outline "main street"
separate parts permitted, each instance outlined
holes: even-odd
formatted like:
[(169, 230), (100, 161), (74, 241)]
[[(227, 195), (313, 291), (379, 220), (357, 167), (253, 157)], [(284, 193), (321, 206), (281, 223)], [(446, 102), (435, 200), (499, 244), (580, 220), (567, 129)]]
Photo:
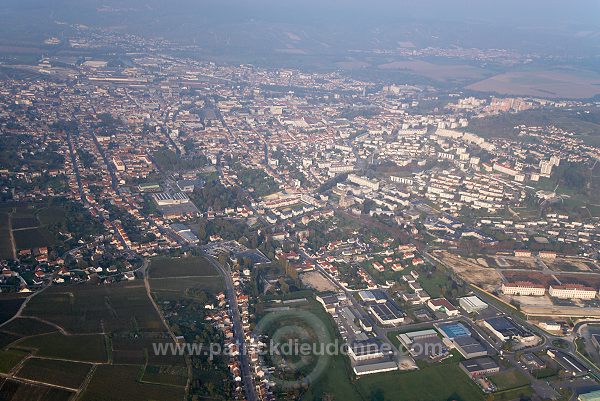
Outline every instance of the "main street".
[(246, 351), (243, 327), (236, 296), (235, 289), (230, 270), (219, 263), (211, 256), (203, 252), (203, 256), (208, 260), (210, 264), (220, 272), (224, 278), (226, 289), (226, 293), (231, 313), (234, 329), (234, 335), (240, 354), (240, 360), (242, 375), (246, 397), (248, 401), (257, 401), (258, 399), (252, 373), (250, 369), (250, 362)]

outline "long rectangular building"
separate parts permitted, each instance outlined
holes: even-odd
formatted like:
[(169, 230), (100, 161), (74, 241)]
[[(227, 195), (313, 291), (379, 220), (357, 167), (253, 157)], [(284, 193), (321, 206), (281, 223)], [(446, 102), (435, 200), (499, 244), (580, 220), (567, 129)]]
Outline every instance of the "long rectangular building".
[(587, 300), (595, 298), (597, 294), (597, 290), (593, 288), (577, 284), (567, 284), (565, 285), (551, 285), (549, 289), (549, 295), (553, 297), (564, 299), (585, 299)]
[(503, 294), (507, 295), (526, 296), (544, 296), (546, 292), (546, 289), (543, 285), (527, 281), (515, 281), (517, 282), (502, 283), (502, 290)]
[(500, 371), (499, 365), (492, 359), (488, 357), (483, 357), (481, 358), (473, 359), (466, 361), (460, 362), (460, 368), (468, 375), (472, 378), (478, 376), (496, 373)]

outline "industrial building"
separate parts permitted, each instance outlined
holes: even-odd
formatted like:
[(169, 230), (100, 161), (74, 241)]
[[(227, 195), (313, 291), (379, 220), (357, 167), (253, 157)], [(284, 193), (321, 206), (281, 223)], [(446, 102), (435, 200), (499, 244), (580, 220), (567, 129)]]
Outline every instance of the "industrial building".
[(466, 361), (460, 362), (460, 368), (468, 375), (472, 378), (478, 376), (492, 374), (499, 372), (500, 368), (498, 364), (492, 359), (488, 357), (483, 357), (481, 358), (473, 359)]
[(370, 290), (359, 291), (358, 295), (364, 303), (365, 302), (384, 303), (388, 301), (388, 298), (383, 290), (374, 289)]
[(404, 333), (397, 336), (401, 343), (409, 352), (414, 357), (435, 357), (443, 354), (448, 351), (443, 342), (438, 336), (437, 330), (427, 329), (426, 330)]
[(398, 366), (396, 362), (392, 361), (382, 361), (378, 362), (356, 365), (353, 366), (353, 370), (356, 375), (359, 376), (370, 374), (380, 373), (398, 370)]
[(392, 350), (385, 350), (385, 346), (383, 344), (380, 339), (374, 338), (370, 338), (362, 341), (354, 341), (348, 344), (348, 353), (351, 358), (355, 361), (363, 361), (373, 359), (382, 358), (389, 354)]
[(536, 338), (534, 334), (531, 333), (515, 323), (509, 318), (505, 316), (500, 316), (487, 319), (483, 321), (484, 326), (492, 332), (492, 334), (502, 341), (515, 340), (523, 342), (527, 342), (532, 341)]
[(437, 326), (437, 327), (440, 332), (455, 349), (466, 359), (475, 358), (488, 355), (487, 349), (482, 344), (479, 340), (473, 337), (471, 331), (462, 323), (450, 323)]
[(467, 336), (472, 335), (470, 331), (464, 324), (460, 323), (449, 323), (445, 324), (438, 325), (438, 329), (444, 337), (451, 339), (463, 336)]
[(184, 193), (180, 192), (172, 193), (167, 193), (163, 192), (161, 193), (156, 193), (152, 195), (153, 198), (157, 205), (162, 206), (177, 205), (189, 202), (189, 198)]
[(333, 293), (322, 293), (324, 294), (319, 294), (315, 297), (318, 302), (322, 305), (327, 312), (331, 314), (335, 313), (336, 308), (340, 305), (340, 301), (345, 300), (346, 298), (345, 294), (339, 293), (341, 294)]
[(573, 376), (582, 376), (587, 375), (589, 371), (586, 366), (582, 364), (579, 360), (572, 356), (562, 351), (558, 350), (548, 349), (546, 354), (557, 362), (565, 371)]
[(174, 223), (170, 227), (185, 243), (194, 244), (200, 243), (198, 237), (194, 234), (192, 232), (190, 228), (182, 224)]
[(374, 303), (369, 306), (369, 310), (374, 316), (379, 323), (383, 325), (397, 325), (404, 322), (404, 313), (393, 301), (389, 301), (385, 303)]
[(452, 342), (454, 346), (464, 358), (468, 359), (482, 357), (488, 355), (486, 348), (476, 339), (470, 336), (463, 336), (452, 339)]
[(489, 306), (477, 297), (475, 296), (471, 296), (467, 297), (463, 297), (458, 299), (460, 307), (468, 313), (477, 313), (487, 308)]

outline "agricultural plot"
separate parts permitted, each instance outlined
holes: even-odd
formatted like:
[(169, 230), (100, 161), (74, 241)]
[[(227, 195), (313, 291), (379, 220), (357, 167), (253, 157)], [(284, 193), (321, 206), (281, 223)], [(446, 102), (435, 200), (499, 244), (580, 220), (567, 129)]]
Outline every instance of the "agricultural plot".
[(27, 336), (43, 334), (49, 333), (57, 331), (56, 327), (35, 319), (23, 317), (20, 317), (13, 320), (9, 323), (1, 327), (0, 330), (5, 332), (14, 333), (23, 336)]
[(162, 330), (162, 324), (158, 315), (149, 301), (144, 287), (136, 282), (114, 284), (109, 286), (81, 285), (64, 287), (52, 287), (30, 301), (25, 311), (25, 315), (38, 316), (61, 326), (71, 333), (95, 333), (103, 331), (101, 323), (104, 323), (104, 331)]
[(0, 373), (6, 374), (10, 372), (16, 365), (28, 355), (28, 353), (24, 351), (18, 350), (0, 350)]
[(10, 258), (13, 256), (7, 253), (12, 251), (12, 243), (10, 239), (10, 231), (14, 237), (16, 249), (28, 249), (45, 246), (53, 246), (60, 243), (64, 238), (58, 232), (70, 233), (76, 238), (97, 233), (100, 227), (98, 222), (90, 217), (89, 213), (80, 204), (58, 200), (51, 200), (47, 203), (13, 203), (0, 205), (0, 222), (4, 221), (8, 223), (9, 215), (11, 224), (1, 224), (0, 233), (0, 251)]
[(34, 216), (26, 216), (22, 217), (13, 217), (11, 222), (12, 224), (12, 229), (14, 230), (18, 230), (28, 228), (34, 228), (38, 226), (39, 226), (39, 222), (37, 218)]
[(9, 217), (8, 213), (4, 212), (0, 212), (0, 259), (11, 259), (14, 257), (13, 252), (13, 247), (10, 235), (11, 235), (10, 230)]
[(6, 380), (0, 388), (0, 401), (67, 401), (72, 397), (73, 393), (69, 391), (56, 388), (27, 384), (18, 382), (11, 380)]
[(66, 336), (59, 333), (52, 333), (26, 338), (10, 346), (13, 348), (25, 349), (35, 351), (35, 355), (51, 358), (66, 359), (77, 361), (92, 362), (107, 362), (108, 358), (106, 349), (105, 336), (100, 334), (80, 335), (72, 335)]
[(180, 401), (184, 398), (184, 388), (180, 387), (154, 384), (142, 383), (138, 380), (142, 374), (143, 366), (128, 366), (122, 365), (118, 366), (104, 365), (97, 366), (97, 368), (90, 382), (83, 393), (80, 399), (82, 401), (143, 401), (152, 400), (169, 401), (173, 400)]
[(41, 224), (46, 225), (55, 224), (63, 222), (67, 219), (63, 208), (55, 206), (50, 206), (40, 210), (37, 216)]
[(167, 332), (146, 332), (133, 335), (126, 333), (113, 333), (111, 339), (113, 360), (115, 364), (145, 364), (147, 361), (149, 364), (169, 366), (185, 366), (185, 362), (183, 358), (179, 356), (167, 355), (156, 355), (153, 351), (153, 343), (165, 343), (172, 342), (172, 339)]
[(0, 349), (7, 347), (7, 346), (21, 338), (20, 336), (12, 334), (1, 332), (0, 333)]
[(6, 294), (6, 296), (0, 296), (0, 324), (5, 322), (14, 316), (18, 311), (25, 299), (22, 295)]
[(91, 369), (91, 365), (87, 364), (58, 360), (53, 360), (34, 358), (28, 358), (16, 375), (18, 377), (50, 384), (62, 386), (74, 389), (78, 389), (84, 381)]
[(183, 296), (185, 298), (191, 289), (202, 289), (211, 292), (217, 292), (223, 290), (224, 284), (222, 277), (216, 277), (200, 278), (175, 278), (151, 279), (150, 282), (153, 293), (154, 293), (163, 300), (175, 300)]
[(55, 239), (43, 226), (38, 228), (27, 229), (19, 230), (13, 230), (13, 235), (16, 245), (17, 249), (29, 249), (37, 247), (51, 246), (55, 243)]
[(141, 381), (147, 383), (161, 384), (185, 387), (187, 383), (187, 368), (184, 366), (178, 366), (180, 367), (172, 366), (146, 365)]
[(203, 276), (218, 276), (219, 274), (215, 269), (205, 258), (201, 257), (171, 258), (165, 257), (160, 257), (152, 259), (149, 270), (149, 277), (153, 278), (174, 277)]
[[(109, 363), (94, 371), (89, 389), (84, 399), (99, 400), (181, 400), (187, 380), (187, 366), (183, 356), (154, 355), (152, 344), (172, 341), (147, 295), (145, 287), (138, 281), (101, 286), (88, 284), (50, 287), (31, 300), (24, 311), (24, 316), (13, 321), (4, 329), (8, 332), (0, 332), (0, 342), (11, 343), (10, 350), (17, 352), (29, 351), (33, 355), (17, 373), (17, 377), (31, 379), (52, 385), (60, 385), (70, 389), (79, 388), (90, 371), (91, 363)], [(57, 327), (32, 319), (38, 317), (55, 324), (66, 330), (66, 334), (57, 331)], [(106, 395), (108, 386), (115, 392)], [(123, 388), (132, 388), (131, 392), (122, 392)]]
[(149, 269), (150, 284), (153, 292), (161, 301), (172, 300), (176, 300), (182, 297), (187, 297), (191, 289), (200, 289), (212, 292), (217, 292), (223, 290), (224, 286), (224, 282), (218, 271), (203, 257), (189, 257), (187, 258), (157, 258), (152, 260)]

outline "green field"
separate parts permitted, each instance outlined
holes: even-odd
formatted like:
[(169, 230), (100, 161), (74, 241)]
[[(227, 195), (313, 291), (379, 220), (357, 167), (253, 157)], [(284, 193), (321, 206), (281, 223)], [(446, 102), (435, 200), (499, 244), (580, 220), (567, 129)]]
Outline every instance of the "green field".
[(505, 390), (513, 388), (525, 386), (529, 384), (529, 380), (520, 372), (515, 369), (508, 369), (496, 374), (490, 376), (490, 380), (496, 385), (499, 391)]
[(28, 353), (24, 351), (18, 350), (0, 350), (0, 372), (5, 374), (10, 372), (20, 361), (28, 355)]
[(455, 363), (450, 365), (436, 365), (418, 371), (402, 373), (398, 372), (393, 372), (371, 375), (362, 378), (357, 381), (357, 388), (364, 399), (376, 400), (419, 401), (441, 401), (445, 400), (468, 401), (476, 401), (483, 400), (483, 393)]
[(66, 336), (59, 333), (51, 333), (27, 338), (12, 345), (12, 347), (21, 349), (36, 350), (36, 355), (51, 358), (69, 359), (77, 361), (92, 362), (106, 362), (108, 358), (106, 348), (105, 339), (104, 335), (99, 334), (81, 335), (74, 335)]
[(149, 277), (152, 278), (176, 277), (199, 276), (218, 276), (219, 272), (203, 257), (184, 257), (180, 258), (159, 257), (152, 259), (149, 269)]
[(184, 397), (184, 389), (180, 387), (161, 385), (140, 383), (138, 380), (142, 373), (143, 366), (120, 366), (100, 365), (97, 368), (91, 380), (86, 389), (80, 398), (81, 401), (148, 401), (152, 400), (169, 401), (174, 400), (181, 401)]
[(152, 343), (163, 343), (173, 341), (167, 332), (141, 332), (134, 335), (131, 333), (113, 333), (111, 338), (113, 362), (116, 364), (122, 363), (133, 364), (144, 364), (148, 361), (148, 364), (180, 367), (185, 365), (185, 360), (181, 357), (169, 355), (154, 355)]
[(91, 369), (91, 365), (87, 364), (64, 361), (33, 358), (29, 358), (23, 365), (17, 374), (18, 377), (24, 378), (50, 384), (58, 385), (75, 389), (79, 388), (87, 376)]

